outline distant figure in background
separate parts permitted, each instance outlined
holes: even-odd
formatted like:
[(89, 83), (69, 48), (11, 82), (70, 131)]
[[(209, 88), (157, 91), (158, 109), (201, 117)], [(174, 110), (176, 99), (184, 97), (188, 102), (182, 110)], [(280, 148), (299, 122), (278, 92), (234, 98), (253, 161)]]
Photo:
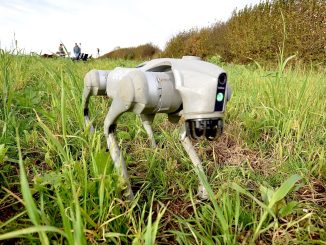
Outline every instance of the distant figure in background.
[(74, 54), (76, 59), (78, 59), (81, 53), (81, 49), (76, 42), (75, 45), (73, 49)]
[(57, 53), (59, 56), (64, 57), (66, 55), (63, 44), (61, 42), (59, 46), (59, 51)]
[(97, 58), (100, 57), (100, 50), (101, 49), (97, 48)]

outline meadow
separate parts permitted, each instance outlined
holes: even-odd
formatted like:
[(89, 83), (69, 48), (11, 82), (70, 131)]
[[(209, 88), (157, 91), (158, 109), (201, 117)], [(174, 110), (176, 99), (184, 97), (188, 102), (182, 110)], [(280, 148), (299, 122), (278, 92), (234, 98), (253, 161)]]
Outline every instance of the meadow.
[(91, 98), (91, 113), (96, 129), (93, 135), (85, 128), (82, 107), (83, 76), (91, 69), (112, 69), (117, 66), (133, 67), (139, 63), (135, 61), (103, 59), (77, 63), (67, 59), (44, 59), (39, 57), (0, 52), (0, 243), (7, 244), (225, 244), (326, 244), (326, 71), (325, 66), (295, 66), (281, 58), (273, 68), (264, 68), (257, 64), (246, 65), (224, 64), (215, 56), (208, 61), (221, 65), (228, 73), (229, 81), (234, 94), (227, 106), (224, 134), (213, 142), (199, 141), (195, 146), (201, 157), (208, 177), (210, 200), (202, 201), (196, 196), (197, 178), (191, 163), (178, 140), (179, 126), (168, 122), (165, 114), (156, 115), (153, 128), (159, 147), (152, 149), (138, 117), (131, 113), (124, 114), (119, 120), (117, 137), (127, 163), (133, 189), (137, 194), (135, 200), (129, 202), (121, 195), (125, 183), (115, 172), (112, 161), (107, 151), (103, 131), (103, 122), (111, 101), (102, 97)]

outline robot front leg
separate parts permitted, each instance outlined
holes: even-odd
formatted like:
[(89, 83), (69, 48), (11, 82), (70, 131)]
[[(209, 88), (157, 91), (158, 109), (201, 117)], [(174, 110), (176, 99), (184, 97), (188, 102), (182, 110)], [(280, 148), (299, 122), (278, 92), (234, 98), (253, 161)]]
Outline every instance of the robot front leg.
[(106, 136), (107, 142), (111, 157), (113, 159), (115, 167), (120, 175), (122, 175), (122, 176), (126, 182), (127, 186), (126, 195), (130, 201), (131, 200), (135, 197), (134, 196), (131, 187), (125, 161), (122, 155), (122, 153), (119, 147), (115, 136), (113, 132), (111, 132)]
[(184, 125), (181, 129), (180, 134), (180, 140), (184, 148), (191, 160), (194, 165), (195, 169), (196, 172), (199, 178), (198, 195), (200, 198), (205, 200), (209, 198), (208, 193), (201, 179), (200, 173), (202, 173), (203, 176), (205, 176), (202, 165), (201, 161), (198, 156), (190, 139), (187, 135), (186, 132), (185, 127)]
[(107, 115), (105, 119), (104, 126), (104, 133), (107, 141), (107, 145), (110, 152), (111, 157), (118, 172), (118, 174), (122, 176), (127, 183), (126, 195), (131, 201), (134, 197), (131, 187), (125, 161), (122, 155), (122, 153), (118, 145), (118, 143), (114, 134), (116, 125), (114, 124), (120, 115), (129, 109), (130, 105), (127, 105), (120, 100), (115, 97), (112, 102), (111, 106)]

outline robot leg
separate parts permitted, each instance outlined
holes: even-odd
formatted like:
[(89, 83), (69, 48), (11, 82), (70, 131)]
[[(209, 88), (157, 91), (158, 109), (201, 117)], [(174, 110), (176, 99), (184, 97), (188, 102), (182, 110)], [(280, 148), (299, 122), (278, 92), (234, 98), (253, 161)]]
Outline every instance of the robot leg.
[(209, 198), (208, 193), (201, 180), (201, 176), (200, 175), (204, 176), (206, 179), (206, 175), (204, 173), (201, 161), (198, 156), (194, 148), (190, 139), (186, 134), (185, 126), (184, 125), (181, 129), (180, 134), (180, 140), (185, 150), (189, 156), (195, 168), (194, 168), (199, 178), (198, 196), (202, 199), (206, 200), (207, 199)]
[(111, 157), (114, 162), (115, 167), (120, 175), (126, 180), (127, 184), (126, 196), (127, 196), (129, 200), (132, 200), (134, 197), (131, 187), (125, 161), (122, 155), (122, 153), (118, 145), (118, 143), (114, 134), (115, 130), (115, 122), (121, 114), (125, 112), (130, 108), (130, 104), (128, 105), (126, 104), (117, 97), (113, 99), (111, 106), (107, 115), (105, 119), (104, 126), (104, 133), (107, 141), (107, 145), (110, 152)]
[(151, 125), (155, 116), (155, 114), (145, 115), (147, 114), (140, 114), (140, 117), (142, 121), (143, 126), (148, 135), (149, 138), (151, 142), (152, 147), (155, 148), (157, 147), (157, 145), (155, 141), (153, 131)]

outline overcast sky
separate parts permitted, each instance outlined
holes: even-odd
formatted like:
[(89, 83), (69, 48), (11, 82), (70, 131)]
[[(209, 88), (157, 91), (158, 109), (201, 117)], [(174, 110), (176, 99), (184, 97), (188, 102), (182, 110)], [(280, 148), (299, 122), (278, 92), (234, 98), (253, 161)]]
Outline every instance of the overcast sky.
[(25, 0), (0, 0), (0, 41), (1, 48), (9, 49), (13, 47), (14, 33), (19, 47), (27, 52), (32, 51), (46, 53), (56, 52), (61, 41), (65, 44), (68, 50), (72, 51), (75, 42), (81, 43), (82, 52), (94, 54), (99, 47), (101, 54), (111, 51), (116, 47), (130, 47), (150, 42), (163, 48), (169, 39), (180, 31), (194, 27), (201, 27), (210, 25), (218, 21), (224, 21), (228, 19), (235, 8), (241, 9), (246, 5), (259, 3), (259, 0), (165, 0), (158, 1), (150, 0)]

